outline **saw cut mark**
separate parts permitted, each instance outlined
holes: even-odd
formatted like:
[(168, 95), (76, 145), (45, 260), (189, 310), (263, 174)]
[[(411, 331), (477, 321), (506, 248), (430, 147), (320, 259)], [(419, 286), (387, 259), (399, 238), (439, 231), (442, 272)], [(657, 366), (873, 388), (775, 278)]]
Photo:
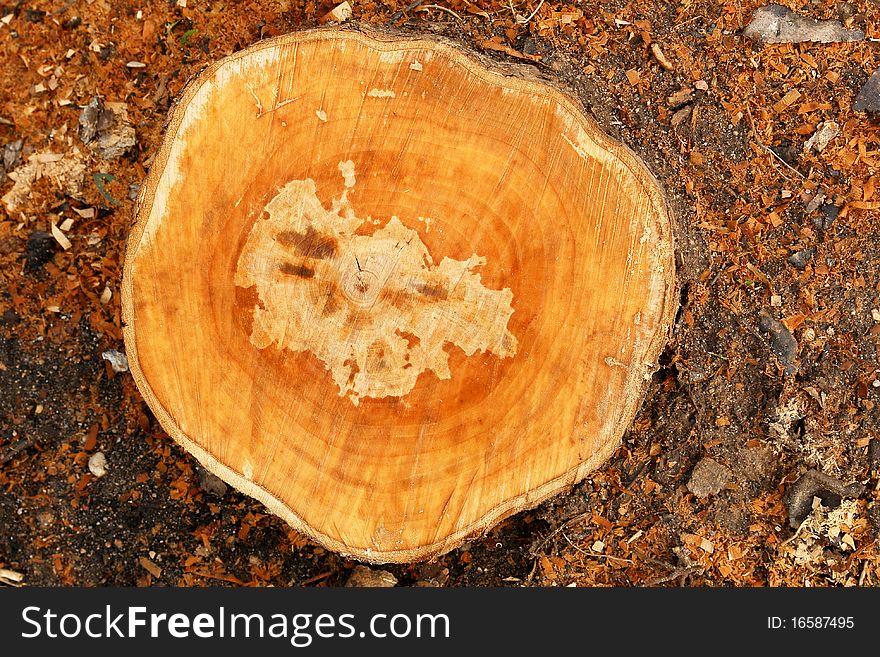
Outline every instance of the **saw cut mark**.
[[(412, 391), (420, 374), (429, 370), (442, 380), (451, 378), (446, 347), (453, 344), (470, 357), (479, 350), (505, 358), (516, 355), (518, 340), (506, 327), (513, 312), (511, 289), (488, 290), (473, 270), (487, 262), (475, 254), (463, 262), (445, 256), (437, 266), (417, 232), (394, 217), (371, 235), (355, 235), (360, 224), (344, 193), (327, 211), (317, 196), (313, 179), (288, 182), (266, 206), (263, 217), (256, 221), (240, 254), (234, 281), (239, 288), (255, 287), (259, 300), (253, 310), (253, 326), (249, 341), (260, 350), (270, 347), (314, 354), (324, 363), (341, 395), (357, 406), (361, 398), (402, 397)], [(347, 190), (354, 185), (354, 163), (350, 161), (339, 164)]]

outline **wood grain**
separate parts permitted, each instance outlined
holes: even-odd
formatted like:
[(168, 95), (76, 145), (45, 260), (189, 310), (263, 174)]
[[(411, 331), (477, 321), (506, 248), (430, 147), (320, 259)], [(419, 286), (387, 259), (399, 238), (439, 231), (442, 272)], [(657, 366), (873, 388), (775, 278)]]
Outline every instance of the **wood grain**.
[(122, 294), (126, 349), (136, 383), (165, 430), (209, 469), (333, 551), (374, 562), (408, 562), (443, 553), (513, 512), (528, 508), (579, 480), (610, 457), (635, 415), (669, 332), (674, 306), (674, 261), (670, 220), (661, 188), (631, 151), (606, 137), (568, 96), (520, 69), (486, 65), (445, 42), (331, 28), (274, 38), (215, 63), (186, 88), (171, 116), (164, 142), (141, 192), (126, 256)]

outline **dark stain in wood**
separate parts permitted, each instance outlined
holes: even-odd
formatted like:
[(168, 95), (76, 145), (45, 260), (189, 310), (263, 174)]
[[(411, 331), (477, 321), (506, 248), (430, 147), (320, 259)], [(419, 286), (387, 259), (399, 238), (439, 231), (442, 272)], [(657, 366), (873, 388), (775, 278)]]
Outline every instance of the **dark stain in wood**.
[(285, 274), (307, 279), (315, 277), (315, 270), (309, 267), (303, 265), (284, 262), (279, 265), (279, 271)]
[(362, 329), (372, 323), (372, 318), (362, 313), (360, 309), (352, 307), (349, 311), (345, 321), (346, 328), (357, 330)]
[(380, 293), (380, 301), (386, 302), (398, 309), (402, 311), (409, 311), (413, 306), (412, 299), (412, 295), (405, 290), (400, 289), (384, 288)]
[(322, 316), (323, 318), (336, 313), (340, 307), (340, 303), (338, 297), (339, 291), (337, 286), (333, 281), (329, 281), (322, 284), (320, 290), (323, 299)]
[(360, 371), (360, 368), (355, 360), (350, 358), (343, 362), (343, 366), (349, 367), (350, 371), (348, 381), (349, 386), (354, 382), (355, 378)]
[(310, 226), (304, 232), (290, 231), (282, 231), (277, 236), (277, 241), (284, 246), (292, 249), (299, 255), (309, 258), (325, 260), (335, 258), (338, 252), (338, 241), (332, 236), (320, 233)]
[(444, 285), (435, 283), (418, 283), (413, 287), (416, 291), (425, 296), (438, 301), (446, 300), (448, 297), (448, 290)]
[(256, 286), (252, 286), (247, 288), (236, 286), (234, 296), (234, 316), (238, 324), (246, 335), (250, 335), (253, 331), (253, 316), (256, 309), (259, 308), (265, 310), (265, 306), (258, 294)]

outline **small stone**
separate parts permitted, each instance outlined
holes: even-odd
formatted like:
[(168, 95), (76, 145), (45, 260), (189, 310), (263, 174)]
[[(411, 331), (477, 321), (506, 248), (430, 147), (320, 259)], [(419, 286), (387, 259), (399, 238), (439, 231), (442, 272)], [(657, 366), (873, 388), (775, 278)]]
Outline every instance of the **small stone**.
[(682, 124), (690, 117), (691, 113), (691, 109), (688, 105), (675, 112), (672, 116), (671, 120), (671, 124), (673, 127), (677, 127)]
[(683, 87), (667, 98), (668, 106), (672, 109), (679, 108), (691, 102), (694, 97), (693, 89), (690, 87)]
[(20, 139), (13, 142), (6, 144), (3, 149), (2, 160), (2, 168), (7, 171), (14, 169), (19, 163), (21, 159), (21, 154), (23, 147), (23, 140)]
[(816, 227), (822, 230), (828, 230), (831, 226), (839, 214), (840, 210), (839, 206), (830, 203), (821, 205), (819, 216), (814, 217), (813, 222)]
[(866, 111), (873, 112), (880, 112), (880, 68), (878, 68), (868, 80), (858, 93), (853, 105), (854, 110), (860, 112)]
[(97, 452), (89, 458), (88, 465), (88, 469), (95, 477), (100, 478), (107, 474), (107, 463), (105, 455), (101, 452)]
[(26, 9), (24, 13), (24, 19), (28, 22), (35, 23), (39, 23), (43, 22), (47, 12), (42, 10), (30, 9)]
[(129, 365), (125, 354), (116, 350), (108, 350), (101, 353), (102, 359), (107, 360), (110, 364), (114, 372), (120, 373), (128, 371)]
[(706, 370), (700, 365), (696, 363), (688, 363), (686, 369), (689, 383), (700, 383), (706, 380), (707, 376)]
[(785, 374), (793, 374), (796, 370), (794, 363), (798, 348), (797, 341), (785, 325), (771, 317), (766, 311), (762, 311), (759, 316), (759, 325), (762, 330), (770, 334), (770, 347), (785, 367)]
[(840, 134), (839, 125), (835, 122), (829, 120), (819, 123), (813, 135), (805, 142), (804, 147), (805, 151), (815, 150), (817, 153), (823, 151), (833, 139)]
[(815, 247), (810, 247), (791, 254), (787, 260), (791, 264), (798, 270), (804, 270), (811, 259), (812, 259), (816, 252)]
[(687, 485), (688, 490), (701, 499), (718, 494), (732, 478), (732, 473), (730, 469), (706, 456), (695, 466)]
[(373, 570), (366, 566), (362, 565), (357, 565), (352, 571), (344, 587), (390, 588), (397, 585), (398, 579), (391, 573), (384, 570)]
[(208, 493), (221, 497), (227, 493), (228, 487), (221, 479), (201, 466), (197, 466), (197, 471), (199, 478), (199, 485), (200, 489)]
[(772, 307), (777, 307), (777, 308), (782, 306), (782, 299), (780, 295), (771, 295), (770, 300), (770, 301)]
[(107, 128), (102, 130), (100, 126), (96, 146), (96, 153), (105, 160), (113, 160), (122, 156), (136, 145), (136, 135), (134, 127), (128, 122), (127, 107), (124, 103), (109, 103), (106, 108), (111, 112), (112, 122)]
[(861, 30), (851, 30), (844, 28), (840, 22), (835, 20), (818, 20), (795, 13), (786, 7), (776, 4), (771, 4), (754, 11), (749, 24), (744, 30), (742, 35), (766, 43), (791, 43), (814, 42), (826, 43), (860, 41), (866, 36)]
[(873, 438), (869, 440), (867, 453), (868, 459), (871, 468), (874, 469), (880, 468), (880, 439)]
[(818, 498), (823, 506), (830, 509), (838, 507), (841, 503), (842, 498), (857, 498), (864, 492), (864, 485), (857, 483), (847, 485), (835, 478), (816, 470), (810, 470), (803, 475), (783, 493), (783, 501), (788, 509), (790, 526), (797, 529), (813, 510), (814, 498)]
[(101, 99), (96, 95), (82, 111), (79, 118), (79, 133), (81, 141), (92, 148), (98, 156), (106, 160), (113, 160), (123, 155), (136, 145), (136, 139), (135, 130), (128, 120), (127, 107), (124, 103), (109, 103), (105, 105)]
[(418, 578), (414, 585), (416, 587), (432, 587), (437, 588), (445, 586), (449, 579), (449, 570), (438, 563), (428, 563), (421, 566), (416, 569), (415, 576)]
[(85, 144), (87, 144), (94, 140), (97, 133), (97, 126), (99, 117), (104, 110), (103, 104), (100, 98), (96, 96), (84, 107), (78, 119), (80, 140)]
[(807, 213), (811, 213), (818, 209), (825, 199), (825, 192), (820, 188), (811, 199), (808, 195), (808, 200), (805, 207)]

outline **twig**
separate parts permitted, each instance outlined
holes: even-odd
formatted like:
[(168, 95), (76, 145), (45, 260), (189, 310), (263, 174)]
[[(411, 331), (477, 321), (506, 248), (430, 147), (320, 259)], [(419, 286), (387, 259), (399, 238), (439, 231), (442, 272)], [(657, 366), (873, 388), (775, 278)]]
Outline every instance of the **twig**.
[[(755, 123), (749, 106), (746, 104), (746, 109), (749, 119), (753, 137), (757, 143), (769, 153), (786, 167), (793, 172), (803, 180), (807, 179), (802, 173), (795, 169), (790, 165), (768, 146), (764, 144), (758, 136)], [(783, 172), (783, 177), (790, 181), (792, 179), (788, 178)]]
[(196, 570), (187, 571), (194, 575), (209, 579), (224, 581), (242, 586), (254, 586), (253, 582), (246, 582), (234, 576), (226, 574), (214, 574)]
[(569, 519), (564, 522), (544, 538), (540, 543), (530, 550), (531, 556), (537, 556), (537, 552), (543, 548), (550, 540), (572, 524), (578, 521), (585, 519), (592, 514), (591, 512), (587, 512)]
[(589, 552), (586, 551), (576, 545), (563, 533), (562, 535), (571, 547), (582, 554), (590, 558), (601, 559), (603, 558), (607, 560), (617, 561), (625, 563), (632, 564), (632, 560), (599, 553)]
[(68, 0), (65, 4), (59, 8), (53, 11), (48, 15), (55, 16), (63, 13), (77, 2), (77, 0)]
[(417, 11), (428, 11), (432, 9), (440, 10), (449, 14), (453, 16), (460, 21), (463, 21), (462, 17), (451, 9), (439, 5), (432, 4), (428, 5), (425, 5), (417, 9)]
[(414, 0), (413, 2), (403, 9), (393, 14), (386, 24), (389, 25), (394, 23), (402, 17), (406, 13), (413, 10), (424, 2), (424, 0)]
[(869, 562), (868, 560), (864, 560), (858, 583), (860, 587), (864, 586), (865, 581), (867, 573), (867, 569)]
[(306, 586), (320, 581), (328, 577), (333, 574), (331, 570), (323, 573), (316, 576), (310, 578), (300, 583), (299, 586)]
[(672, 27), (674, 28), (671, 29), (675, 30), (687, 24), (688, 23), (695, 21), (695, 20), (704, 19), (705, 17), (701, 15), (697, 15), (690, 18)]
[(698, 565), (685, 568), (677, 569), (668, 575), (654, 579), (649, 582), (645, 583), (645, 586), (650, 587), (673, 580), (678, 578), (682, 578), (682, 581), (686, 577), (701, 569)]
[(672, 71), (674, 68), (673, 64), (670, 62), (663, 52), (658, 43), (652, 43), (650, 48), (653, 55), (658, 62), (664, 70)]
[(758, 143), (764, 148), (774, 157), (781, 163), (790, 170), (798, 176), (803, 180), (805, 180), (806, 176), (794, 168), (790, 165), (780, 156), (768, 146), (760, 142)]
[(656, 565), (662, 566), (670, 570), (675, 570), (677, 567), (670, 563), (644, 554), (641, 550), (633, 549), (633, 553), (637, 555), (641, 559), (647, 562), (652, 563)]
[(523, 19), (516, 21), (521, 25), (526, 25), (538, 12), (544, 3), (544, 0), (540, 0), (539, 4), (537, 6), (533, 12), (527, 17)]
[(517, 19), (517, 15), (512, 0), (508, 0), (507, 8), (508, 7), (509, 8), (514, 19), (515, 20)]
[(4, 454), (0, 458), (0, 465), (4, 465), (10, 461), (19, 453), (30, 446), (31, 442), (27, 439), (23, 439), (18, 441), (8, 448)]
[(784, 541), (779, 544), (779, 550), (792, 542), (799, 537), (802, 529), (811, 521), (812, 515), (812, 511), (808, 514), (795, 530), (794, 534)]

